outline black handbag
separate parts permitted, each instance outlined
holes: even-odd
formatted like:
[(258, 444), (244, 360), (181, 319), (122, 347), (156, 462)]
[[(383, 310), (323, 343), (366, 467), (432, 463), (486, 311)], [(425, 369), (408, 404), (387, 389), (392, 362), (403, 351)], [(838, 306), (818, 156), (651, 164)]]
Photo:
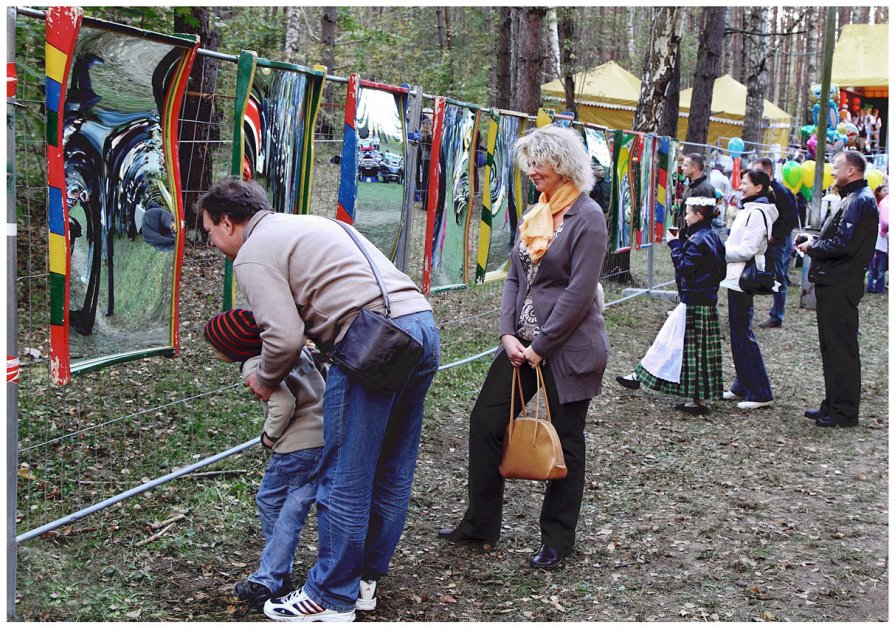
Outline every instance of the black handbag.
[[(751, 258), (746, 264), (739, 278), (739, 286), (744, 293), (754, 295), (771, 295), (778, 291), (775, 273), (771, 272), (758, 270), (754, 258)], [(760, 212), (765, 222), (766, 232), (768, 231), (767, 219), (764, 213), (760, 210), (755, 210)], [(747, 226), (751, 214), (746, 222)]]
[(386, 314), (362, 308), (336, 347), (331, 357), (334, 363), (347, 371), (367, 388), (376, 392), (395, 393), (404, 385), (418, 364), (422, 349), (421, 343), (395, 324), (390, 317), (390, 305), (386, 290), (378, 269), (353, 231), (340, 221), (333, 221), (344, 228), (366, 258), (380, 287)]

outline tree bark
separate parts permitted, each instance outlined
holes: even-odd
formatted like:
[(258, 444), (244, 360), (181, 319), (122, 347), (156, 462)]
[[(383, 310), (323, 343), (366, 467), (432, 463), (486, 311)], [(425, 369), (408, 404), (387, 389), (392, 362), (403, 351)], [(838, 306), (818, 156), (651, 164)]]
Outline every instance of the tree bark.
[(752, 34), (746, 35), (746, 79), (747, 93), (745, 117), (742, 138), (744, 142), (761, 143), (763, 134), (762, 124), (763, 114), (763, 106), (767, 89), (768, 80), (769, 24), (767, 7), (752, 7), (749, 12), (749, 18), (746, 29)]
[(658, 128), (667, 85), (671, 78), (681, 38), (684, 9), (680, 7), (662, 7), (656, 11), (653, 21), (649, 45), (641, 77), (641, 90), (633, 125), (635, 131), (655, 132)]
[(574, 51), (575, 37), (575, 22), (573, 9), (567, 7), (558, 9), (558, 33), (561, 50), (561, 64), (564, 74), (563, 79), (567, 110), (574, 112), (577, 120), (577, 105), (575, 101), (575, 85), (573, 76), (576, 68)]
[(333, 74), (336, 63), (336, 30), (337, 6), (327, 6), (323, 8), (321, 16), (321, 54), (322, 64), (326, 66), (329, 72)]
[[(743, 33), (735, 33), (731, 35), (732, 46), (731, 71), (732, 78), (742, 83), (744, 79), (743, 70), (743, 66), (745, 39)], [(734, 28), (743, 29), (745, 25), (743, 7), (733, 7), (731, 10), (731, 24)]]
[(805, 71), (803, 75), (806, 79), (805, 84), (801, 86), (799, 94), (800, 111), (805, 124), (809, 124), (812, 119), (811, 104), (808, 98), (808, 90), (812, 84), (820, 84), (820, 78), (818, 68), (819, 57), (818, 44), (819, 36), (814, 34), (823, 32), (818, 7), (807, 7), (807, 30), (809, 34), (805, 39)]
[(536, 7), (526, 7), (521, 9), (516, 9), (520, 14), (520, 31), (516, 40), (519, 44), (518, 68), (518, 109), (523, 112), (536, 115), (540, 102), (541, 67), (544, 53), (542, 45), (541, 27), (547, 10)]
[(689, 114), (686, 143), (706, 144), (714, 85), (719, 72), (727, 11), (726, 7), (711, 6), (704, 9), (705, 22), (700, 39), (693, 81), (693, 89)]
[[(193, 65), (183, 106), (179, 134), (179, 165), (181, 176), (185, 224), (199, 232), (200, 220), (193, 207), (199, 196), (212, 185), (213, 167), (213, 148), (220, 139), (220, 124), (222, 120), (222, 111), (216, 106), (215, 96), (217, 89), (217, 61), (204, 56), (197, 56)], [(176, 32), (197, 34), (201, 39), (201, 46), (208, 50), (217, 50), (220, 44), (220, 35), (214, 26), (211, 10), (206, 7), (185, 7), (174, 10), (174, 28)]]
[(498, 13), (497, 62), (497, 69), (496, 88), (493, 98), (493, 102), (498, 108), (507, 109), (511, 107), (513, 87), (511, 68), (512, 8), (501, 6)]
[(681, 80), (681, 54), (676, 54), (672, 75), (665, 92), (665, 104), (662, 110), (659, 126), (657, 131), (659, 135), (677, 137), (677, 133), (679, 114), (680, 86)]
[(846, 25), (851, 23), (851, 7), (847, 6), (839, 6), (838, 9), (838, 17), (836, 35), (837, 41), (841, 33), (842, 27)]
[(551, 79), (559, 78), (563, 76), (561, 59), (560, 54), (562, 42), (560, 37), (557, 12), (557, 8), (548, 8), (546, 14), (546, 27), (549, 43), (549, 53), (547, 56), (547, 76)]
[(443, 14), (443, 10), (440, 6), (435, 8), (436, 21), (436, 25), (438, 36), (438, 43), (440, 49), (444, 49), (445, 45), (444, 27)]
[(305, 56), (302, 48), (303, 36), (303, 8), (296, 6), (287, 6), (285, 10), (285, 30), (284, 51), (287, 62), (296, 63)]

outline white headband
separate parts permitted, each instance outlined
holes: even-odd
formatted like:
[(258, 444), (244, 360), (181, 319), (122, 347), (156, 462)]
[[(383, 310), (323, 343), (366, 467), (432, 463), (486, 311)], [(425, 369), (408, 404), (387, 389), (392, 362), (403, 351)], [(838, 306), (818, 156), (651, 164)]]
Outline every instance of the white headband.
[(686, 205), (705, 206), (713, 206), (716, 204), (716, 200), (714, 198), (704, 197), (691, 197), (686, 200)]

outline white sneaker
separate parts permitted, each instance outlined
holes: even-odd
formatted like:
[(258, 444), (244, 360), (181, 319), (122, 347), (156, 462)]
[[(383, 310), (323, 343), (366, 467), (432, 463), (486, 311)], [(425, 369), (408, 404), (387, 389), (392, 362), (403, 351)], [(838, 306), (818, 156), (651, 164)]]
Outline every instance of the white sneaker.
[(725, 400), (731, 400), (742, 399), (743, 397), (734, 393), (729, 390), (727, 390), (723, 392), (722, 398)]
[(772, 399), (768, 401), (743, 401), (738, 403), (737, 406), (740, 409), (745, 410), (749, 410), (763, 408), (772, 406), (774, 402)]
[(377, 585), (377, 581), (373, 580), (367, 580), (361, 579), (360, 582), (359, 596), (355, 604), (355, 609), (362, 611), (370, 611), (375, 610), (377, 603), (376, 593)]
[(302, 588), (283, 597), (269, 599), (264, 605), (263, 612), (269, 618), (277, 621), (300, 622), (350, 622), (355, 620), (355, 610), (341, 612), (322, 608), (307, 596)]

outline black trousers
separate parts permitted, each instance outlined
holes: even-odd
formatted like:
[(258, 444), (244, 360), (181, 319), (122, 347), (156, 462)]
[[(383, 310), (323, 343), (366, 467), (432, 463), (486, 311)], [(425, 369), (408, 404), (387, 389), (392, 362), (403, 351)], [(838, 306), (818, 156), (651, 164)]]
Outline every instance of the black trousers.
[[(468, 507), (457, 531), (468, 537), (496, 543), (500, 536), (504, 488), (504, 481), (498, 470), (502, 458), (504, 437), (509, 420), (513, 366), (503, 351), (492, 364), (473, 409), (470, 421), (469, 444)], [(566, 404), (559, 404), (554, 377), (547, 363), (542, 368), (552, 421), (560, 439), (568, 473), (565, 479), (548, 481), (540, 516), (541, 543), (557, 549), (562, 557), (574, 547), (576, 527), (583, 495), (585, 455), (584, 425), (590, 399)], [(525, 403), (537, 392), (537, 377), (533, 369), (526, 365), (519, 369)], [(515, 412), (517, 417), (523, 407), (516, 392)]]
[(861, 368), (858, 338), (859, 317), (858, 305), (864, 293), (863, 282), (857, 282), (852, 285), (815, 285), (818, 331), (825, 386), (825, 397), (820, 408), (826, 414), (840, 421), (853, 421), (858, 419), (861, 388)]

